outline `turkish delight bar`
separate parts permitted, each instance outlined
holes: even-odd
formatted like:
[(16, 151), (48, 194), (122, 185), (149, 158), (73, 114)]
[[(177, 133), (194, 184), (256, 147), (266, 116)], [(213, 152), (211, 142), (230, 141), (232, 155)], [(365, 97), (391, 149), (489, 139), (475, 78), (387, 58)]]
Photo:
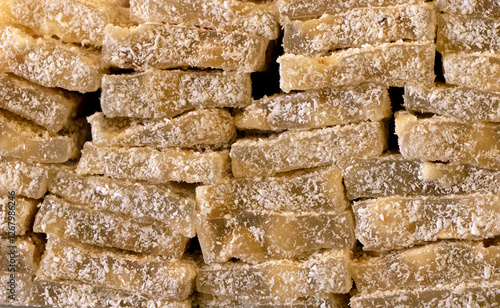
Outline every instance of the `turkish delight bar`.
[(23, 273), (31, 275), (35, 274), (38, 268), (43, 250), (43, 241), (37, 236), (33, 234), (13, 237), (0, 237), (0, 271), (15, 273)]
[(275, 14), (272, 6), (268, 3), (258, 3), (235, 0), (228, 1), (220, 0), (194, 0), (190, 1), (178, 0), (131, 0), (131, 18), (136, 21), (141, 22), (162, 22), (174, 24), (185, 24), (208, 28), (222, 29), (229, 32), (236, 31), (248, 33), (261, 36), (271, 40), (277, 39), (279, 35), (279, 28), (277, 14)]
[(158, 221), (168, 225), (173, 229), (187, 237), (195, 237), (196, 202), (194, 196), (194, 190), (170, 183), (158, 185), (144, 183), (135, 181), (119, 180), (103, 176), (88, 176), (78, 175), (75, 171), (75, 166), (52, 166), (50, 170), (49, 191), (73, 203), (84, 204), (101, 211), (124, 214), (138, 221)]
[(119, 18), (117, 6), (105, 0), (67, 0), (63, 1), (55, 0), (3, 0), (0, 6), (0, 19), (7, 23), (28, 28), (39, 36), (55, 36), (63, 41), (73, 43), (91, 44), (95, 46), (102, 46), (104, 27), (108, 24), (117, 22)]
[(448, 117), (453, 117), (466, 122), (500, 122), (500, 94), (493, 92), (489, 92), (461, 86), (436, 85), (431, 88), (417, 86), (405, 86), (404, 102), (405, 108), (409, 111), (424, 114), (430, 113), (441, 115)]
[(227, 215), (223, 217), (211, 218), (200, 216), (197, 225), (198, 238), (202, 249), (204, 261), (208, 263), (220, 263), (235, 258), (245, 262), (255, 263), (273, 259), (294, 259), (304, 257), (320, 249), (352, 249), (355, 241), (354, 232), (354, 221), (351, 211), (346, 211), (339, 213), (319, 213), (305, 212), (301, 213), (262, 211), (247, 211), (232, 215)]
[(109, 117), (161, 118), (168, 118), (176, 116), (190, 110), (215, 107), (231, 107), (238, 108), (245, 107), (252, 102), (252, 90), (250, 74), (235, 72), (217, 71), (173, 70), (159, 70), (149, 69), (144, 72), (136, 72), (128, 74), (104, 75), (102, 81), (101, 107), (104, 114)]
[(20, 29), (0, 24), (0, 45), (2, 49), (2, 53), (0, 57), (0, 64), (3, 72), (9, 72), (46, 87), (57, 87), (72, 91), (83, 92), (93, 92), (99, 89), (101, 84), (101, 79), (103, 71), (100, 66), (100, 55), (97, 51), (62, 42), (52, 38), (36, 38)]
[(399, 40), (412, 41), (422, 40), (427, 41), (434, 40), (437, 23), (437, 15), (433, 4), (421, 4), (419, 5), (406, 5), (387, 7), (361, 8), (350, 10), (344, 13), (332, 15), (326, 14), (317, 19), (289, 21), (284, 24), (284, 32), (283, 45), (285, 53), (306, 55), (311, 56), (325, 54), (330, 51), (350, 47), (361, 47), (367, 44), (375, 44), (395, 42)]
[(342, 166), (347, 199), (351, 200), (362, 198), (377, 198), (398, 195), (429, 195), (466, 194), (496, 192), (500, 192), (500, 170), (481, 168), (464, 164), (448, 164), (424, 162), (413, 159), (406, 159), (397, 153), (380, 157), (351, 159)]
[(279, 94), (263, 98), (255, 102), (236, 115), (234, 120), (236, 127), (240, 130), (255, 130), (274, 131), (278, 132), (289, 129), (301, 130), (368, 121), (380, 121), (391, 116), (391, 105), (387, 88), (377, 85), (372, 84), (355, 87), (350, 87), (331, 89), (313, 90), (302, 92), (286, 94)]
[(349, 206), (344, 194), (344, 188), (342, 182), (342, 174), (340, 169), (334, 166), (312, 170), (292, 172), (275, 177), (227, 179), (218, 184), (200, 186), (196, 187), (196, 197), (199, 214), (212, 218), (221, 217), (228, 214), (236, 214), (241, 211), (254, 210), (287, 211), (299, 213), (304, 212), (341, 212)]
[(500, 169), (500, 124), (488, 123), (468, 123), (456, 119), (439, 116), (435, 116), (430, 118), (419, 118), (407, 112), (398, 112), (396, 115), (396, 133), (398, 136), (401, 154), (406, 158), (430, 161), (452, 162), (475, 165), (481, 167), (496, 169)]
[(92, 208), (84, 205), (69, 202), (53, 195), (48, 195), (44, 199), (36, 218), (33, 228), (34, 232), (53, 234), (57, 236), (83, 243), (106, 247), (112, 247), (141, 253), (168, 256), (180, 257), (184, 253), (190, 238), (166, 224), (158, 221), (153, 222), (141, 221), (122, 215)]
[(100, 112), (88, 117), (88, 121), (91, 125), (92, 131), (92, 139), (95, 144), (101, 146), (149, 146), (157, 148), (171, 147), (194, 148), (203, 148), (218, 149), (228, 147), (236, 137), (236, 129), (233, 122), (233, 118), (228, 110), (220, 109), (203, 109), (189, 112), (172, 119), (142, 119), (120, 118), (107, 118)]
[(5, 235), (10, 234), (19, 235), (23, 235), (30, 231), (32, 222), (33, 222), (37, 210), (37, 206), (40, 201), (35, 199), (31, 199), (20, 196), (16, 196), (6, 193), (1, 195), (0, 196), (0, 233)]
[(33, 282), (33, 290), (31, 294), (31, 304), (34, 305), (56, 307), (94, 307), (109, 308), (113, 307), (132, 308), (148, 308), (152, 307), (173, 308), (191, 308), (191, 299), (181, 300), (170, 300), (145, 296), (137, 292), (133, 292), (113, 289), (104, 287), (98, 287), (74, 281), (55, 281), (48, 279), (35, 278)]
[(383, 123), (379, 122), (362, 122), (364, 123), (330, 127), (311, 131), (295, 132), (287, 132), (266, 138), (249, 138), (241, 139), (232, 145), (230, 154), (232, 162), (232, 172), (235, 177), (256, 176), (264, 176), (299, 169), (309, 168), (336, 163), (352, 157), (372, 157), (380, 155), (385, 150), (387, 142), (386, 130)]
[(280, 18), (282, 22), (288, 19), (294, 20), (299, 19), (317, 18), (325, 14), (336, 15), (354, 9), (366, 7), (384, 7), (402, 5), (420, 4), (426, 1), (424, 0), (350, 0), (346, 1), (342, 0), (277, 0), (277, 7), (280, 14)]
[(117, 67), (127, 69), (143, 69), (147, 67), (162, 69), (185, 67), (192, 67), (222, 69), (233, 71), (252, 72), (266, 69), (266, 54), (269, 41), (263, 37), (237, 32), (227, 32), (220, 30), (203, 29), (185, 26), (154, 23), (148, 23), (126, 28), (124, 27), (110, 25), (106, 26), (102, 54), (102, 65), (110, 67)]
[(495, 92), (500, 92), (500, 83), (497, 81), (500, 80), (500, 55), (495, 54), (488, 52), (483, 52), (465, 53), (452, 53), (443, 55), (443, 70), (446, 81), (449, 84), (457, 85), (474, 88), (481, 90)]
[(468, 282), (488, 282), (499, 281), (499, 267), (500, 247), (495, 245), (485, 247), (482, 242), (472, 243), (466, 241), (460, 242), (451, 242), (443, 241), (436, 243), (400, 251), (394, 251), (378, 257), (367, 257), (353, 261), (351, 265), (351, 271), (357, 289), (363, 294), (378, 291), (385, 291), (399, 289), (412, 289), (424, 287), (433, 287), (437, 285)]
[(435, 3), (438, 9), (447, 13), (453, 14), (470, 15), (483, 15), (493, 17), (500, 17), (500, 3), (496, 2), (497, 1), (485, 0), (465, 1), (459, 0), (436, 0)]
[(409, 247), (426, 242), (444, 239), (480, 240), (500, 235), (500, 194), (484, 194), (410, 197), (395, 196), (354, 202), (353, 206), (356, 222), (356, 237), (363, 245), (363, 250), (391, 250)]
[(374, 46), (367, 46), (338, 51), (325, 56), (311, 57), (301, 55), (285, 54), (277, 59), (280, 64), (280, 85), (282, 90), (286, 92), (293, 90), (304, 90), (358, 85), (366, 83), (376, 83), (393, 87), (403, 87), (407, 85), (418, 85), (431, 86), (434, 82), (435, 77), (434, 73), (435, 43), (428, 41), (420, 41), (416, 42), (405, 42), (387, 43)]
[(438, 51), (442, 53), (447, 52), (464, 52), (487, 51), (500, 51), (500, 18), (495, 18), (479, 16), (469, 16), (442, 14), (439, 18), (436, 47)]
[(318, 307), (327, 308), (348, 308), (348, 297), (344, 295), (331, 294), (320, 298), (307, 297), (294, 300), (280, 301), (256, 299), (253, 298), (249, 299), (240, 300), (224, 297), (216, 297), (205, 294), (200, 294), (198, 297), (197, 302), (200, 308), (221, 308), (225, 307), (244, 308), (314, 308)]
[(154, 298), (177, 300), (186, 300), (193, 290), (197, 268), (194, 262), (188, 260), (172, 259), (143, 255), (134, 255), (114, 250), (97, 248), (93, 246), (79, 244), (62, 239), (49, 234), (47, 247), (43, 255), (37, 275), (39, 279), (58, 281), (66, 281), (70, 280), (91, 285), (96, 288), (109, 288), (118, 291), (127, 291)]
[(17, 158), (32, 162), (47, 163), (62, 163), (78, 157), (80, 146), (85, 137), (86, 125), (82, 119), (73, 121), (64, 129), (58, 134), (52, 134), (36, 124), (10, 112), (0, 110), (0, 155), (4, 156)]
[(6, 195), (10, 192), (14, 192), (14, 194), (36, 199), (41, 198), (46, 193), (48, 184), (48, 174), (49, 170), (48, 166), (36, 163), (29, 163), (22, 160), (0, 156), (0, 192), (2, 195)]
[(32, 289), (32, 285), (33, 277), (31, 274), (21, 273), (16, 273), (14, 274), (5, 270), (6, 271), (0, 271), (0, 284), (3, 286), (0, 290), (0, 305), (10, 305), (8, 307), (21, 306), (30, 305), (30, 297)]
[(225, 177), (230, 167), (229, 162), (229, 155), (227, 151), (213, 152), (200, 152), (175, 148), (167, 148), (159, 150), (148, 147), (134, 147), (130, 148), (114, 147), (100, 147), (88, 141), (84, 146), (77, 170), (77, 174), (98, 175), (105, 175), (121, 179), (141, 180), (156, 183), (163, 183), (171, 181), (194, 183), (205, 183), (210, 184), (217, 183)]
[(236, 299), (258, 298), (267, 300), (284, 301), (294, 300), (305, 297), (321, 297), (333, 293), (348, 293), (352, 286), (352, 282), (349, 270), (352, 251), (346, 250), (327, 250), (316, 253), (305, 259), (296, 261), (288, 260), (274, 260), (252, 265), (238, 261), (221, 264), (204, 265), (200, 268), (197, 278), (197, 291), (205, 294)]
[(0, 73), (0, 107), (34, 122), (39, 125), (51, 133), (56, 133), (69, 124), (69, 122), (76, 112), (76, 109), (82, 100), (81, 97), (73, 93), (55, 89), (47, 88), (36, 84), (11, 74)]

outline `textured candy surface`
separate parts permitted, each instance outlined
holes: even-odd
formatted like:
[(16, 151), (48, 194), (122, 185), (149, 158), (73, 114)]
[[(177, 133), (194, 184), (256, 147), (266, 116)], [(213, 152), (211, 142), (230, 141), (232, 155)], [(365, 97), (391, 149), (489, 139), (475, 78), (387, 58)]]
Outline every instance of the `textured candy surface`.
[(19, 196), (13, 196), (6, 193), (0, 196), (0, 235), (5, 235), (6, 237), (9, 233), (17, 235), (23, 235), (30, 231), (37, 209), (37, 205), (39, 204), (39, 200), (26, 198)]
[[(10, 305), (19, 306), (24, 306), (30, 304), (30, 295), (32, 288), (32, 284), (33, 278), (32, 274), (20, 273), (15, 274), (15, 285), (11, 283), (11, 277), (12, 273), (7, 271), (0, 271), (0, 283), (5, 287), (0, 289), (0, 305), (9, 305), (6, 307), (11, 307)], [(15, 288), (15, 299), (9, 299), (8, 296), (11, 295), (10, 287)]]
[(221, 308), (225, 307), (244, 308), (314, 308), (318, 307), (325, 308), (348, 308), (348, 298), (349, 297), (335, 294), (320, 298), (303, 298), (295, 300), (282, 301), (254, 299), (236, 300), (224, 297), (216, 297), (205, 294), (199, 294), (197, 301), (200, 308)]
[(297, 132), (287, 132), (266, 138), (249, 138), (241, 139), (232, 145), (230, 154), (232, 162), (232, 172), (235, 177), (256, 176), (265, 176), (288, 171), (338, 163), (351, 157), (371, 157), (380, 155), (386, 149), (387, 138), (384, 126), (381, 122), (364, 122), (359, 124), (331, 127), (309, 131)]
[[(0, 238), (0, 267), (2, 271), (9, 272), (16, 274), (20, 273), (34, 275), (38, 268), (43, 249), (43, 241), (35, 235), (32, 234), (13, 238), (8, 238), (4, 237)], [(15, 262), (10, 261), (15, 259)]]
[(436, 5), (438, 9), (447, 13), (453, 14), (474, 15), (483, 15), (496, 17), (500, 17), (500, 3), (496, 1), (488, 0), (476, 0), (472, 1), (454, 0), (435, 0)]
[(380, 121), (391, 116), (391, 106), (388, 92), (385, 87), (376, 85), (362, 85), (357, 87), (350, 87), (333, 89), (313, 90), (289, 94), (279, 94), (263, 98), (255, 102), (240, 113), (236, 114), (234, 121), (239, 130), (252, 130), (281, 131), (289, 129), (301, 130), (368, 121)]
[(4, 157), (0, 157), (0, 193), (3, 195), (7, 195), (9, 191), (14, 191), (16, 195), (20, 195), (30, 198), (39, 199), (46, 193), (47, 189), (49, 168), (44, 165), (36, 163), (28, 163), (19, 159)]
[(435, 80), (434, 70), (435, 46), (433, 42), (425, 41), (417, 42), (403, 42), (389, 43), (345, 50), (334, 52), (329, 55), (320, 57), (311, 57), (300, 55), (286, 54), (277, 59), (280, 64), (280, 86), (283, 91), (317, 89), (351, 85), (358, 85), (366, 83), (378, 83), (386, 86), (401, 87), (408, 85), (418, 85), (431, 86)]

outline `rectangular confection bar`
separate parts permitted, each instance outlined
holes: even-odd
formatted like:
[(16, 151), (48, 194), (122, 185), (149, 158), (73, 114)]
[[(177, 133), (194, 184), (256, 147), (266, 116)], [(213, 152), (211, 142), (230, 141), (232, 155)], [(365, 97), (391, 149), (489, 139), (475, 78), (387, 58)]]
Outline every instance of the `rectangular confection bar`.
[(309, 131), (297, 132), (287, 132), (266, 138), (249, 138), (241, 139), (233, 144), (230, 152), (232, 170), (234, 177), (259, 176), (265, 176), (288, 171), (338, 163), (351, 157), (372, 157), (380, 155), (385, 150), (387, 143), (386, 130), (382, 122), (364, 122), (363, 123), (331, 127)]
[(62, 281), (70, 280), (91, 285), (96, 288), (107, 288), (119, 291), (126, 291), (158, 299), (186, 300), (193, 290), (197, 268), (194, 262), (186, 260), (174, 259), (169, 259), (144, 255), (134, 255), (108, 249), (96, 248), (92, 246), (73, 243), (49, 234), (48, 243), (37, 273), (37, 278), (45, 280)]
[(250, 74), (237, 72), (215, 71), (175, 70), (159, 70), (149, 69), (144, 72), (136, 72), (128, 74), (110, 75), (104, 75), (102, 81), (101, 107), (104, 114), (109, 117), (161, 118), (168, 118), (176, 116), (190, 110), (214, 107), (229, 107), (238, 108), (245, 107), (252, 102), (252, 88)]
[(355, 236), (363, 245), (363, 250), (391, 250), (409, 247), (426, 242), (444, 239), (480, 240), (500, 235), (500, 194), (473, 194), (471, 195), (458, 195), (409, 197), (395, 196), (354, 202), (353, 207), (356, 223)]
[(298, 129), (302, 130), (367, 121), (380, 121), (391, 116), (391, 105), (387, 88), (372, 84), (355, 87), (317, 90), (286, 94), (279, 94), (261, 99), (255, 102), (236, 115), (234, 120), (236, 127), (240, 130), (255, 130), (274, 131), (278, 132), (289, 129)]
[(48, 166), (36, 163), (28, 163), (22, 160), (0, 156), (0, 194), (4, 195), (8, 195), (9, 192), (13, 192), (17, 195), (24, 196), (30, 198), (39, 199), (46, 193), (48, 184), (48, 174), (49, 170)]
[(484, 15), (492, 17), (500, 17), (500, 3), (496, 1), (488, 0), (476, 0), (472, 1), (454, 0), (435, 0), (436, 5), (438, 9), (447, 13), (453, 14), (474, 15)]
[(409, 111), (425, 114), (430, 113), (456, 118), (463, 121), (472, 122), (500, 122), (500, 94), (493, 92), (489, 92), (461, 86), (453, 86), (438, 84), (431, 88), (416, 86), (405, 86), (404, 102), (405, 108)]
[(78, 119), (73, 121), (58, 134), (52, 134), (36, 124), (8, 111), (0, 110), (0, 155), (4, 156), (17, 158), (32, 162), (47, 163), (62, 163), (72, 159), (78, 158), (81, 145), (86, 136), (87, 125), (83, 119)]
[(500, 83), (498, 82), (500, 79), (500, 55), (495, 54), (488, 52), (483, 52), (465, 53), (445, 53), (443, 56), (443, 70), (446, 81), (449, 84), (464, 86), (486, 91), (500, 92)]
[[(21, 273), (13, 273), (6, 271), (0, 271), (0, 284), (3, 286), (0, 289), (0, 305), (8, 305), (6, 307), (23, 306), (30, 305), (30, 298), (32, 287), (33, 277), (31, 274)], [(11, 276), (14, 275), (14, 278)]]
[(47, 195), (44, 200), (36, 217), (33, 228), (34, 232), (53, 234), (57, 236), (83, 243), (106, 247), (112, 247), (147, 254), (180, 257), (185, 251), (190, 238), (181, 231), (175, 230), (165, 223), (157, 221), (143, 221), (118, 214), (96, 209), (80, 204), (71, 203), (53, 195)]
[(315, 251), (321, 249), (352, 249), (355, 241), (354, 232), (354, 221), (351, 211), (346, 211), (339, 213), (316, 213), (306, 212), (299, 214), (287, 212), (255, 211), (246, 211), (235, 215), (215, 218), (199, 217), (197, 225), (198, 238), (202, 249), (204, 261), (208, 263), (217, 263), (226, 262), (232, 258), (238, 259), (245, 262), (255, 263), (273, 259), (294, 259), (308, 256)]
[(197, 302), (200, 308), (221, 308), (225, 307), (244, 308), (252, 307), (253, 308), (314, 308), (318, 307), (325, 308), (348, 308), (348, 297), (343, 295), (330, 295), (319, 298), (314, 298), (310, 297), (293, 300), (283, 301), (253, 299), (237, 300), (231, 298), (219, 297), (215, 297), (204, 294), (200, 294), (198, 297)]
[(334, 166), (314, 170), (290, 172), (276, 177), (229, 179), (215, 185), (198, 186), (196, 190), (196, 197), (199, 213), (204, 216), (214, 218), (249, 210), (289, 211), (298, 213), (305, 212), (341, 212), (349, 206), (345, 198), (341, 170)]
[(433, 287), (444, 284), (471, 282), (491, 282), (499, 280), (500, 256), (500, 246), (493, 245), (486, 248), (481, 242), (477, 243), (461, 242), (443, 242), (436, 243), (401, 251), (395, 251), (379, 257), (368, 257), (354, 261), (351, 265), (351, 272), (357, 288), (362, 294), (399, 289), (411, 289), (427, 287)]
[(396, 42), (350, 49), (334, 52), (327, 56), (311, 57), (300, 55), (286, 54), (277, 59), (280, 64), (280, 85), (282, 90), (286, 92), (293, 90), (304, 90), (326, 88), (341, 86), (356, 85), (367, 83), (378, 83), (386, 86), (397, 87), (402, 87), (406, 85), (418, 85), (431, 86), (434, 82), (435, 77), (434, 73), (435, 43), (428, 41), (419, 41), (417, 42)]
[(367, 307), (380, 308), (405, 307), (447, 307), (452, 303), (453, 307), (467, 307), (472, 303), (478, 307), (493, 307), (500, 302), (500, 284), (497, 280), (491, 282), (477, 283), (447, 284), (425, 288), (409, 289), (405, 289), (382, 292), (375, 292), (351, 297), (350, 304), (352, 308), (363, 308)]
[(116, 213), (121, 213), (139, 221), (159, 221), (169, 226), (173, 229), (188, 237), (195, 237), (196, 203), (194, 197), (194, 189), (181, 187), (172, 183), (157, 185), (125, 180), (118, 180), (103, 176), (84, 176), (76, 174), (74, 167), (58, 167), (52, 166), (50, 171), (49, 192), (58, 195), (71, 202), (87, 205), (98, 210)]
[(237, 32), (227, 32), (220, 30), (211, 30), (185, 26), (154, 23), (149, 23), (127, 28), (110, 25), (106, 26), (101, 62), (104, 66), (134, 69), (142, 69), (149, 67), (160, 69), (178, 68), (186, 66), (190, 67), (209, 68), (250, 72), (264, 70), (266, 66), (266, 54), (269, 41), (263, 37)]
[(469, 165), (433, 163), (404, 158), (397, 154), (363, 159), (352, 159), (342, 166), (347, 198), (351, 200), (362, 198), (374, 198), (387, 197), (395, 195), (433, 195), (466, 194), (496, 192), (500, 192), (500, 170), (481, 168)]
[(36, 38), (28, 33), (13, 27), (0, 24), (0, 44), (2, 51), (0, 58), (1, 71), (10, 72), (40, 85), (47, 87), (57, 87), (72, 91), (77, 91), (82, 93), (95, 91), (99, 89), (101, 84), (101, 79), (103, 71), (100, 66), (100, 56), (98, 52), (93, 50), (62, 42), (52, 38)]
[(150, 146), (155, 148), (174, 147), (204, 149), (202, 148), (214, 149), (227, 148), (236, 138), (236, 129), (233, 122), (233, 118), (228, 110), (220, 109), (202, 109), (189, 112), (172, 119), (142, 119), (120, 118), (107, 118), (100, 112), (94, 114), (87, 119), (92, 128), (92, 139), (95, 144), (101, 146)]
[(125, 308), (149, 308), (153, 307), (172, 308), (191, 308), (191, 299), (181, 300), (171, 300), (149, 297), (136, 292), (117, 290), (104, 287), (98, 287), (74, 281), (54, 281), (47, 279), (34, 278), (31, 296), (31, 304), (34, 305), (55, 307), (59, 308), (68, 307), (78, 307), (82, 306), (106, 308), (118, 307)]
[(294, 20), (297, 19), (316, 18), (321, 16), (324, 14), (328, 14), (333, 15), (348, 11), (352, 9), (367, 7), (386, 7), (399, 5), (414, 4), (420, 4), (426, 1), (424, 0), (346, 0), (295, 0), (278, 0), (277, 5), (280, 14), (280, 18), (282, 22), (288, 19)]
[(32, 234), (13, 238), (9, 237), (0, 237), (0, 272), (8, 272), (16, 274), (21, 273), (32, 275), (34, 275), (38, 269), (43, 249), (43, 242), (37, 235)]
[(284, 23), (284, 32), (283, 45), (285, 53), (298, 54), (310, 56), (325, 54), (330, 51), (350, 47), (361, 47), (367, 44), (373, 44), (388, 43), (400, 40), (411, 41), (421, 40), (426, 41), (434, 40), (437, 23), (437, 15), (433, 4), (421, 4), (417, 5), (405, 5), (388, 7), (358, 8), (339, 14), (332, 15), (326, 14), (317, 19), (289, 21)]
[(64, 42), (90, 44), (97, 46), (102, 46), (104, 27), (108, 24), (115, 24), (119, 19), (118, 14), (118, 9), (115, 4), (105, 0), (67, 0), (63, 1), (55, 0), (3, 0), (0, 4), (0, 19), (7, 23), (28, 28), (38, 35), (43, 36), (56, 36)]
[(464, 52), (487, 51), (497, 52), (500, 51), (500, 18), (495, 18), (480, 16), (468, 16), (443, 14), (439, 17), (436, 47), (438, 51), (442, 53), (447, 52)]
[(174, 148), (167, 148), (160, 150), (148, 147), (125, 148), (117, 147), (100, 147), (88, 141), (83, 148), (81, 159), (78, 164), (77, 173), (89, 175), (107, 175), (115, 178), (141, 180), (156, 183), (163, 183), (171, 181), (194, 183), (205, 183), (210, 184), (217, 183), (225, 177), (229, 169), (229, 156), (227, 151), (213, 152), (199, 152)]
[(47, 88), (10, 74), (0, 73), (0, 107), (30, 120), (46, 129), (51, 133), (56, 133), (69, 124), (69, 121), (75, 116), (77, 106), (82, 102), (82, 97), (70, 92), (55, 89)]
[(352, 253), (348, 250), (329, 250), (317, 253), (306, 259), (297, 261), (285, 260), (268, 261), (263, 263), (252, 265), (240, 262), (233, 262), (221, 264), (204, 265), (200, 268), (197, 278), (197, 291), (205, 294), (236, 299), (256, 299), (273, 301), (288, 301), (306, 297), (325, 297), (333, 293), (348, 293), (352, 287), (352, 283), (349, 268)]
[(487, 168), (500, 169), (500, 124), (496, 123), (468, 123), (452, 118), (437, 116), (429, 118), (419, 118), (407, 112), (399, 112), (395, 114), (396, 132), (398, 136), (400, 151), (405, 158), (427, 161), (453, 162), (474, 165)]
[(197, 26), (204, 28), (215, 28), (225, 30), (229, 32), (234, 31), (238, 31), (262, 36), (271, 40), (277, 39), (279, 35), (279, 27), (277, 17), (272, 6), (268, 3), (256, 3), (237, 0), (226, 1), (224, 0), (192, 0), (188, 2), (183, 0), (132, 0), (130, 5), (131, 7), (131, 18), (136, 21), (141, 22), (162, 22), (174, 24), (185, 24)]
[(23, 235), (30, 231), (32, 223), (34, 220), (37, 209), (37, 205), (39, 204), (40, 200), (26, 198), (21, 196), (10, 195), (8, 193), (0, 195), (0, 235), (9, 235), (7, 234)]

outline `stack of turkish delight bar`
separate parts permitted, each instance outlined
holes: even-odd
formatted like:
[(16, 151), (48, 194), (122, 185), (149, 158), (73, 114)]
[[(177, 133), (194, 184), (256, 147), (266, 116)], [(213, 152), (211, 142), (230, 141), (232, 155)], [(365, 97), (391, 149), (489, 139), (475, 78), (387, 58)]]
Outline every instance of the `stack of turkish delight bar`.
[[(500, 4), (490, 0), (346, 0), (0, 0), (0, 227), (0, 303), (44, 307), (118, 307), (123, 308), (198, 307), (496, 307), (500, 302), (500, 56)], [(258, 98), (256, 93), (273, 93), (273, 82), (279, 83), (282, 92)], [(274, 63), (279, 62), (279, 80), (273, 78)], [(281, 43), (285, 54), (273, 59)]]

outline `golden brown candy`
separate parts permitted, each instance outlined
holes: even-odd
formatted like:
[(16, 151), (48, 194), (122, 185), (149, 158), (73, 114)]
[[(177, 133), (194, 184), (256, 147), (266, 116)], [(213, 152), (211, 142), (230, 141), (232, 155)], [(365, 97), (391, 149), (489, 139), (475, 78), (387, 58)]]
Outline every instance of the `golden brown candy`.
[(30, 198), (39, 199), (46, 193), (48, 182), (48, 174), (49, 168), (44, 165), (36, 163), (28, 163), (22, 160), (13, 158), (1, 157), (0, 155), (0, 194), (5, 195), (12, 191), (15, 195), (20, 195)]
[(294, 300), (280, 301), (270, 300), (254, 299), (254, 298), (242, 300), (237, 300), (225, 297), (215, 297), (204, 294), (199, 294), (197, 302), (198, 302), (200, 308), (221, 308), (225, 307), (244, 308), (314, 308), (318, 307), (327, 308), (345, 308), (348, 304), (348, 296), (333, 294), (319, 298), (308, 297)]
[(448, 13), (452, 14), (473, 15), (483, 15), (495, 17), (500, 17), (500, 3), (496, 1), (488, 0), (476, 0), (472, 1), (454, 0), (436, 0), (435, 3), (439, 10)]
[(38, 268), (44, 245), (42, 239), (32, 233), (28, 235), (13, 237), (0, 237), (0, 267), (1, 271), (9, 272), (14, 274), (23, 273), (31, 275), (35, 274)]
[(40, 201), (35, 199), (31, 199), (6, 193), (0, 196), (0, 234), (6, 235), (8, 234), (23, 235), (30, 231), (37, 210), (37, 206)]
[(12, 307), (10, 305), (19, 306), (23, 306), (30, 305), (30, 293), (31, 295), (33, 277), (35, 277), (30, 274), (22, 273), (13, 273), (6, 271), (0, 271), (0, 284), (5, 287), (0, 288), (0, 305), (9, 305), (8, 307)]

